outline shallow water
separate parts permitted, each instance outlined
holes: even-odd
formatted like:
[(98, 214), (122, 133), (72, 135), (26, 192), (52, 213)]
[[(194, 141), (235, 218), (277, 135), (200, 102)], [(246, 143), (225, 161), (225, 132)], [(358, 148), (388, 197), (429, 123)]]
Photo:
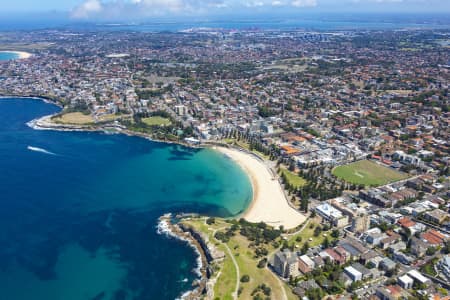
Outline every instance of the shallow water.
[(10, 300), (51, 299), (173, 299), (190, 289), (196, 276), (193, 272), (196, 262), (196, 255), (185, 243), (156, 234), (157, 217), (167, 212), (195, 212), (226, 217), (239, 214), (247, 207), (252, 196), (250, 181), (240, 168), (229, 159), (212, 150), (191, 149), (179, 146), (153, 142), (141, 138), (95, 133), (45, 131), (30, 129), (25, 123), (32, 119), (58, 111), (57, 107), (35, 100), (2, 99), (0, 106), (0, 298)]

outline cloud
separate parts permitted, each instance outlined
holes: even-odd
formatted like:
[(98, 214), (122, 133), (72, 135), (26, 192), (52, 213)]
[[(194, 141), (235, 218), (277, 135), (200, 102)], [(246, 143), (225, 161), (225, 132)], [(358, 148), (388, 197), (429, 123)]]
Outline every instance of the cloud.
[(99, 0), (86, 0), (85, 2), (78, 6), (73, 9), (72, 13), (72, 17), (80, 19), (87, 18), (90, 16), (88, 15), (94, 14), (99, 12), (103, 9), (102, 4)]
[(295, 0), (290, 4), (295, 7), (312, 7), (317, 6), (317, 1), (315, 0)]
[(317, 5), (317, 0), (247, 0), (243, 1), (235, 0), (86, 0), (71, 11), (71, 17), (78, 19), (88, 19), (92, 18), (103, 19), (117, 19), (131, 17), (145, 17), (167, 15), (190, 15), (200, 13), (208, 13), (212, 11), (218, 12), (223, 9), (227, 9), (231, 12), (241, 9), (283, 7), (312, 7)]

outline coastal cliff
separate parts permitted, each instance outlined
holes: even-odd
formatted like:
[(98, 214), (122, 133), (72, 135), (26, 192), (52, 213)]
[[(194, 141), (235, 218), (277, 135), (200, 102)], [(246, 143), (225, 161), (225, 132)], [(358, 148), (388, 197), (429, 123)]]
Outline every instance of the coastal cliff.
[(158, 227), (158, 233), (166, 235), (187, 242), (195, 251), (198, 255), (196, 272), (199, 277), (199, 279), (193, 282), (194, 289), (185, 293), (180, 298), (184, 300), (205, 299), (212, 299), (214, 283), (210, 280), (213, 272), (211, 265), (213, 262), (222, 260), (225, 256), (223, 252), (219, 250), (209, 241), (209, 237), (205, 234), (197, 230), (192, 226), (183, 223), (183, 219), (189, 219), (190, 215), (177, 216), (177, 218), (173, 218), (171, 214), (167, 214), (160, 217)]

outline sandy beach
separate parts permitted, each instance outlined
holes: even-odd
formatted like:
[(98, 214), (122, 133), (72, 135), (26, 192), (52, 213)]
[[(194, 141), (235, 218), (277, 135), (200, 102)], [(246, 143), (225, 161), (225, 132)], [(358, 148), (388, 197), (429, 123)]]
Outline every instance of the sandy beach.
[(0, 51), (0, 52), (9, 53), (13, 53), (17, 55), (18, 55), (19, 60), (20, 59), (26, 59), (31, 57), (32, 55), (32, 54), (27, 52), (21, 51)]
[(273, 178), (272, 174), (264, 163), (253, 156), (247, 153), (234, 149), (219, 147), (215, 149), (219, 151), (232, 159), (240, 165), (250, 177), (253, 187), (253, 201), (243, 217), (250, 222), (264, 222), (276, 227), (283, 225), (287, 229), (293, 228), (301, 224), (306, 220), (305, 216), (293, 208), (288, 204), (281, 186), (277, 179)]

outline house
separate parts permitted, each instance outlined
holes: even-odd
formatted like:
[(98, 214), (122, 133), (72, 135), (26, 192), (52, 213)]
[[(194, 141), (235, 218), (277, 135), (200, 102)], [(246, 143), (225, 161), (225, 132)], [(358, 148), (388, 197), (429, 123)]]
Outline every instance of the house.
[(294, 289), (293, 291), (294, 293), (295, 294), (300, 297), (304, 297), (307, 291), (311, 289), (317, 289), (321, 287), (316, 283), (314, 279), (309, 279), (311, 280), (304, 281), (300, 281)]
[(405, 274), (405, 275), (399, 277), (398, 280), (398, 285), (402, 287), (404, 289), (411, 289), (413, 286), (414, 280), (412, 278)]
[(379, 265), (382, 270), (385, 271), (391, 271), (395, 269), (396, 265), (396, 263), (389, 258), (386, 257), (381, 261)]
[[(328, 248), (323, 251), (326, 252), (327, 256), (330, 257), (331, 261), (332, 261), (337, 264), (342, 265), (347, 261), (346, 257), (346, 251), (343, 256), (334, 249)], [(341, 253), (343, 253), (342, 250)]]
[(295, 277), (299, 275), (298, 262), (298, 258), (296, 254), (292, 252), (287, 249), (283, 251), (279, 251), (275, 254), (274, 259), (273, 266), (276, 272), (282, 277), (287, 278), (291, 277)]
[(313, 258), (314, 263), (316, 268), (320, 268), (324, 266), (325, 264), (324, 260), (321, 258), (323, 257), (317, 256)]
[(446, 276), (447, 280), (450, 280), (450, 257), (449, 255), (445, 255), (441, 260), (440, 259), (437, 265), (438, 269)]
[[(355, 263), (350, 266), (352, 267), (356, 270), (362, 274), (362, 280), (366, 280), (373, 277), (376, 272), (373, 272), (364, 266), (359, 263)], [(373, 271), (378, 271), (376, 270), (375, 270)]]
[(441, 224), (445, 222), (445, 221), (448, 217), (448, 213), (440, 209), (435, 209), (435, 210), (427, 212), (423, 215), (424, 219), (435, 224)]
[(411, 230), (411, 227), (415, 226), (417, 224), (409, 218), (407, 217), (406, 217), (399, 219), (397, 222), (401, 227), (407, 229)]
[(314, 269), (315, 265), (314, 261), (308, 256), (307, 255), (303, 255), (299, 257), (298, 264), (299, 270), (304, 274), (306, 274), (310, 272)]
[(410, 250), (411, 248), (411, 253), (419, 258), (424, 256), (428, 248), (429, 247), (427, 243), (422, 240), (415, 237), (412, 237), (411, 239), (411, 243)]
[(383, 259), (383, 257), (379, 255), (375, 257), (374, 257), (367, 262), (367, 264), (374, 268), (379, 268), (379, 266), (381, 262)]
[(366, 248), (363, 244), (356, 240), (352, 238), (346, 238), (344, 239), (339, 241), (338, 245), (344, 248), (351, 255), (351, 259), (352, 259), (356, 260), (361, 258), (361, 256), (368, 252), (369, 252), (370, 249)]
[(412, 263), (415, 259), (412, 257), (402, 252), (398, 251), (397, 251), (393, 253), (393, 258), (394, 260), (403, 264), (408, 265)]
[(387, 235), (381, 232), (382, 231), (378, 228), (376, 227), (367, 231), (364, 235), (366, 236), (365, 239), (366, 242), (374, 246), (378, 246), (381, 242), (381, 241), (387, 237)]
[(448, 238), (446, 236), (437, 231), (433, 229), (431, 229), (421, 235), (421, 238), (427, 243), (431, 246), (436, 246), (443, 245), (444, 241)]
[(351, 254), (341, 246), (338, 246), (334, 248), (334, 251), (340, 256), (343, 263), (348, 262), (351, 258)]
[(392, 300), (401, 299), (403, 296), (404, 292), (402, 288), (400, 286), (396, 285), (392, 286), (384, 286), (377, 288), (375, 295), (381, 300)]
[(392, 253), (399, 251), (403, 251), (403, 250), (407, 249), (407, 246), (405, 242), (401, 241), (398, 242), (389, 246), (388, 249), (389, 252)]
[[(366, 253), (362, 255), (361, 255), (360, 259), (361, 263), (365, 264), (380, 256), (376, 251), (372, 250), (371, 250)], [(378, 265), (377, 263), (376, 268)]]
[(344, 271), (352, 280), (354, 282), (362, 280), (362, 278), (363, 274), (351, 266), (349, 266), (345, 268)]
[(387, 233), (388, 237), (385, 238), (380, 241), (380, 248), (385, 249), (386, 249), (391, 245), (395, 243), (401, 239), (401, 236), (398, 234), (391, 231), (388, 231)]
[(384, 208), (392, 207), (392, 202), (384, 197), (384, 192), (378, 189), (372, 189), (368, 190), (363, 190), (359, 191), (359, 197), (364, 200), (371, 203)]

